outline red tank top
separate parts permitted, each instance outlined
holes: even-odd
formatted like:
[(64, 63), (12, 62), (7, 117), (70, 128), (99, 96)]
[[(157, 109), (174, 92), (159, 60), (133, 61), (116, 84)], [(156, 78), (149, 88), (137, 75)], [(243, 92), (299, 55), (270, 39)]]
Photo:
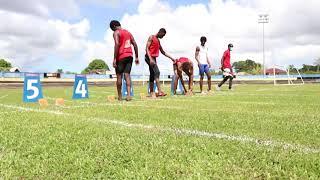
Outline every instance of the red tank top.
[(189, 62), (189, 59), (184, 57), (182, 57), (178, 59), (177, 63), (182, 63)]
[(132, 36), (131, 33), (124, 29), (120, 29), (119, 32), (119, 43), (120, 45), (118, 53), (117, 61), (120, 61), (127, 57), (133, 56), (133, 53), (131, 45), (131, 40)]
[(149, 52), (151, 57), (158, 57), (159, 55), (160, 47), (160, 43), (159, 39), (155, 36), (152, 36), (152, 40), (151, 44), (149, 48)]

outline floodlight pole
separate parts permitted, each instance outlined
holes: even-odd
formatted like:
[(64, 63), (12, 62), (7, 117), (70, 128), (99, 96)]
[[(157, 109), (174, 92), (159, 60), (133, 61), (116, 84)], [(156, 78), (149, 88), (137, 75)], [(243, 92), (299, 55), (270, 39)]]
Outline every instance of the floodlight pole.
[(265, 61), (265, 31), (264, 27), (265, 29), (265, 24), (269, 23), (269, 15), (267, 14), (260, 14), (259, 16), (258, 23), (263, 25), (263, 36), (262, 34), (263, 38), (262, 36), (263, 40), (263, 46), (262, 44), (263, 48), (263, 76), (267, 75), (266, 74)]

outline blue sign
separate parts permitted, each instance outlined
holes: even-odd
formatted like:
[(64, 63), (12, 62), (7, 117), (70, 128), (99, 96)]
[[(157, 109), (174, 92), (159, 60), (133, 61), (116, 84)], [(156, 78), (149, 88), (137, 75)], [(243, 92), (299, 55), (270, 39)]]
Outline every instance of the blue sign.
[[(177, 96), (178, 95), (183, 95), (184, 93), (184, 89), (181, 82), (181, 79), (179, 79), (176, 91)], [(171, 85), (171, 95), (174, 95), (174, 84), (175, 78), (177, 78), (179, 77), (175, 77), (177, 76), (175, 74), (172, 78)]]
[(42, 87), (40, 80), (40, 78), (39, 74), (33, 74), (27, 73), (25, 74), (24, 83), (23, 100), (25, 102), (38, 102), (38, 100), (43, 98)]
[[(127, 86), (126, 81), (124, 76), (123, 74), (122, 83), (122, 97), (127, 97), (127, 93), (128, 95), (127, 90)], [(133, 84), (131, 80), (131, 76), (130, 79), (130, 88), (131, 86), (130, 91), (130, 96), (133, 97), (134, 95), (133, 88)]]
[[(158, 87), (157, 86), (156, 81), (154, 81), (154, 91), (152, 92), (159, 93), (158, 91)], [(150, 83), (148, 83), (148, 94), (150, 94)]]
[(82, 99), (89, 98), (89, 93), (88, 88), (87, 77), (84, 75), (76, 75), (75, 78), (73, 93), (73, 99)]

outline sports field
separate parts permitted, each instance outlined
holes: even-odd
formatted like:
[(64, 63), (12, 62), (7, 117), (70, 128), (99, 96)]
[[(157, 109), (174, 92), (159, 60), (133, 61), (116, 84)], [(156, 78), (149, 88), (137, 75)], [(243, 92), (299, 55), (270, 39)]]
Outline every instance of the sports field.
[[(89, 87), (90, 99), (82, 101), (71, 101), (72, 87), (50, 88), (44, 88), (44, 94), (51, 104), (48, 108), (42, 109), (36, 104), (22, 104), (22, 89), (0, 89), (0, 179), (22, 178), (41, 179), (71, 179), (86, 178), (137, 179), (170, 179), (174, 178), (183, 179), (222, 179), (229, 178), (244, 179), (251, 178), (264, 179), (269, 178), (320, 179), (320, 84), (301, 86), (245, 85), (238, 85), (232, 93), (225, 89), (208, 96), (196, 95), (192, 97), (171, 96), (156, 100), (140, 100), (138, 96), (142, 92), (146, 93), (146, 87), (135, 87), (136, 98), (131, 102), (107, 102), (107, 95), (114, 95), (115, 87)], [(67, 99), (65, 107), (55, 107), (54, 98), (63, 98)]]

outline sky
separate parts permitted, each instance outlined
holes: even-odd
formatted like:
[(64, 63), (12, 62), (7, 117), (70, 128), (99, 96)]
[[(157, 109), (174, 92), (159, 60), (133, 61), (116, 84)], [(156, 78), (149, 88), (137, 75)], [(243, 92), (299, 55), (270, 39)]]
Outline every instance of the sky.
[[(176, 0), (57, 0), (28, 0), (28, 3), (21, 3), (21, 0), (0, 0), (0, 57), (8, 60), (23, 71), (34, 72), (55, 72), (58, 68), (65, 71), (80, 72), (87, 66), (89, 62), (96, 58), (105, 60), (110, 68), (112, 64), (114, 41), (113, 43), (112, 32), (109, 28), (109, 22), (114, 19), (119, 20), (124, 28), (130, 31), (136, 39), (139, 49), (139, 57), (141, 62), (140, 66), (133, 66), (132, 73), (137, 74), (149, 73), (144, 58), (146, 42), (149, 36), (155, 34), (162, 27), (166, 28), (167, 34), (161, 41), (164, 50), (175, 58), (187, 57), (195, 62), (194, 55), (196, 47), (200, 44), (200, 36), (206, 36), (208, 40), (209, 57), (214, 69), (218, 69), (221, 57), (229, 43), (233, 43), (232, 61), (251, 59), (261, 63), (263, 59), (262, 50), (262, 24), (258, 24), (258, 14), (269, 14), (270, 22), (265, 25), (265, 49), (266, 65), (270, 67), (274, 64), (285, 66), (292, 64), (299, 67), (303, 64), (313, 64), (316, 58), (320, 58), (320, 25), (319, 21), (320, 13), (320, 0), (314, 0)], [(168, 73), (172, 71), (172, 64), (169, 59), (161, 55), (158, 59), (159, 66), (162, 73)]]

